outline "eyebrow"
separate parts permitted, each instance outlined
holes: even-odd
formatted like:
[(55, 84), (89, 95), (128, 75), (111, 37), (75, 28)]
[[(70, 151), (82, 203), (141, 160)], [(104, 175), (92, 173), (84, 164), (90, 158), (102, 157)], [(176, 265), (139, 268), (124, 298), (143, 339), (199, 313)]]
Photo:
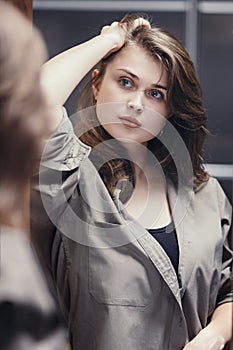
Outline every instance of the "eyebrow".
[[(116, 69), (122, 71), (123, 71), (131, 76), (131, 77), (136, 79), (139, 80), (139, 77), (133, 73), (128, 70), (129, 69), (119, 68), (121, 69)], [(155, 87), (166, 90), (167, 92), (167, 87), (164, 86), (160, 84), (152, 84), (153, 87)]]

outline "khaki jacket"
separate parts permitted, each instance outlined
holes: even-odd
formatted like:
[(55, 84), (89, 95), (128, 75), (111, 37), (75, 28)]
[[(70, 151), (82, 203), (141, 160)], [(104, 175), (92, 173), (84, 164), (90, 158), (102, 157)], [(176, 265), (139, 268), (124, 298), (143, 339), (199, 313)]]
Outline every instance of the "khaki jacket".
[(217, 305), (233, 300), (230, 288), (230, 271), (232, 256), (227, 237), (230, 229), (231, 207), (218, 182), (213, 178), (195, 192), (182, 188), (178, 195), (171, 183), (168, 187), (169, 198), (178, 239), (180, 257), (178, 278), (168, 257), (158, 242), (123, 210), (118, 197), (113, 201), (89, 158), (90, 148), (79, 141), (74, 134), (70, 121), (65, 117), (49, 142), (40, 171), (40, 186), (35, 182), (32, 194), (32, 235), (34, 243), (45, 269), (49, 272), (49, 277), (68, 324), (72, 349), (77, 350), (180, 350), (204, 327)]

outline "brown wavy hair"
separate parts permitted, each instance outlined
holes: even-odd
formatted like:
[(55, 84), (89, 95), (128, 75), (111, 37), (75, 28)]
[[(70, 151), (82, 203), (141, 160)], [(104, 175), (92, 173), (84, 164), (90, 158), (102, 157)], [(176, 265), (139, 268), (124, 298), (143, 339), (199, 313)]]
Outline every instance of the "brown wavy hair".
[[(199, 185), (208, 180), (208, 176), (205, 171), (203, 165), (203, 145), (208, 132), (206, 127), (207, 117), (202, 104), (202, 94), (201, 87), (196, 74), (194, 65), (188, 53), (180, 41), (165, 30), (157, 27), (153, 27), (149, 29), (144, 26), (132, 30), (132, 24), (135, 19), (142, 16), (140, 14), (129, 14), (121, 21), (127, 24), (127, 38), (125, 46), (133, 43), (144, 49), (148, 53), (156, 60), (161, 61), (168, 74), (168, 106), (171, 113), (169, 121), (179, 134), (184, 142), (189, 153), (192, 165), (193, 171), (192, 183), (195, 188)], [(120, 158), (115, 155), (115, 159), (110, 160), (102, 166), (99, 171), (110, 193), (113, 194), (117, 184), (120, 180), (124, 179), (129, 180), (134, 187), (134, 167), (132, 162)], [(153, 153), (160, 163), (166, 176), (172, 180), (174, 184), (178, 184), (178, 179), (177, 166), (183, 170), (185, 176), (184, 160), (181, 156), (175, 163), (172, 155), (161, 141), (156, 137), (148, 142), (148, 149)], [(99, 70), (99, 74), (86, 84), (80, 96), (78, 107), (79, 112), (87, 107), (96, 105), (92, 90), (92, 85), (100, 83), (105, 73), (107, 65), (117, 54), (117, 51), (108, 57), (101, 60), (96, 66)], [(112, 138), (101, 125), (94, 127), (91, 126), (93, 122), (93, 116), (88, 118), (85, 112), (83, 118), (81, 116), (81, 130), (83, 125), (86, 131), (79, 138), (84, 142), (92, 147)], [(96, 157), (103, 157), (103, 153), (104, 146)], [(105, 150), (105, 152), (115, 152), (112, 150)], [(174, 140), (174, 149), (175, 151), (176, 145)]]
[(32, 174), (35, 164), (35, 160), (38, 156), (42, 147), (41, 140), (46, 135), (47, 123), (47, 110), (40, 86), (40, 70), (42, 63), (46, 60), (47, 56), (46, 50), (40, 35), (32, 26), (30, 22), (16, 9), (13, 6), (0, 1), (0, 170), (0, 222), (18, 207), (22, 206), (23, 193), (26, 184)]

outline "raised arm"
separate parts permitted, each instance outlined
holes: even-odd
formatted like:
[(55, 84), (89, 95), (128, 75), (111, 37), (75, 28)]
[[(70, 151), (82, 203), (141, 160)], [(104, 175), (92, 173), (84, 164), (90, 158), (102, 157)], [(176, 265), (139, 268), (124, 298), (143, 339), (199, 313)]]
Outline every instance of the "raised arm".
[[(85, 42), (59, 54), (45, 63), (42, 69), (41, 80), (42, 87), (49, 105), (50, 104), (53, 121), (52, 129), (55, 129), (61, 120), (62, 116), (61, 107), (82, 79), (90, 70), (93, 66), (105, 56), (112, 52), (120, 49), (124, 45), (126, 37), (126, 24), (121, 24), (118, 22), (114, 22), (109, 26), (103, 27), (100, 34), (93, 38)], [(134, 20), (134, 27), (144, 25), (149, 26), (149, 22), (141, 18)]]

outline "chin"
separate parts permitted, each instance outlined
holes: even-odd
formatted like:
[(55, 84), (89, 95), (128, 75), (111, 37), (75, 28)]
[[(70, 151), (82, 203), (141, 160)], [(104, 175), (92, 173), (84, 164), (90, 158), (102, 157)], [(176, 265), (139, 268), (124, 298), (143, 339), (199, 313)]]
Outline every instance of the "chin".
[(122, 128), (113, 127), (107, 128), (103, 126), (106, 132), (113, 138), (120, 141), (123, 140), (130, 142), (134, 142), (142, 144), (146, 144), (149, 141), (154, 138), (154, 135), (152, 135), (148, 133), (143, 132), (143, 133), (138, 132), (138, 129), (137, 131), (127, 130), (126, 129), (122, 130)]

